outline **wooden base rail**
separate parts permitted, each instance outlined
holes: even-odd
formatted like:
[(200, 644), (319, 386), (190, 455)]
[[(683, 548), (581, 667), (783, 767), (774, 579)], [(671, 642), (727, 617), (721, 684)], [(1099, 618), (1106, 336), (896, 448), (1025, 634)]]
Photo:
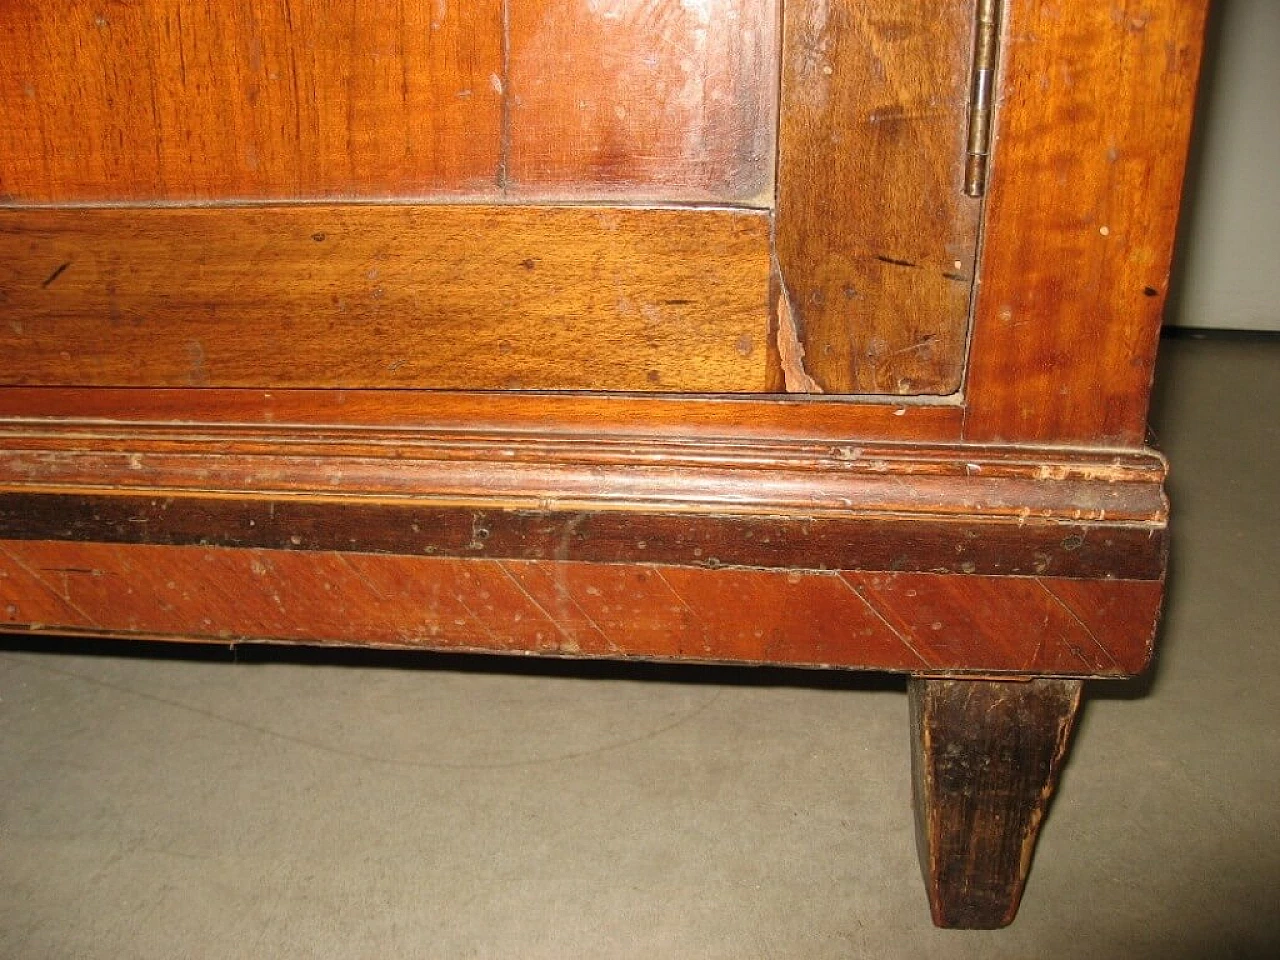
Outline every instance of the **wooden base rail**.
[(1125, 677), (1141, 671), (1149, 659), (1161, 594), (1159, 581), (1108, 581), (891, 572), (778, 570), (374, 555), (350, 552), (120, 544), (0, 539), (0, 629), (145, 638), (335, 644), (487, 652), (962, 673)]
[(919, 848), (936, 923), (989, 928), (1012, 920), (1084, 677), (1129, 676), (1148, 664), (1160, 608), (1165, 558), (1164, 462), (1154, 454), (897, 443), (851, 445), (787, 440), (589, 438), (556, 432), (11, 421), (0, 425), (0, 631), (227, 642), (313, 643), (547, 655), (876, 669), (910, 673)]

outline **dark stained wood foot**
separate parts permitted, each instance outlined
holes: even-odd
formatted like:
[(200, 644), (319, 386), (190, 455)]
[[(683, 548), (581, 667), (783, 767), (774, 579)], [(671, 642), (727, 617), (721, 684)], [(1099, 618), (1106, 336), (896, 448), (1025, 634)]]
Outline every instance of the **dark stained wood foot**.
[(913, 742), (913, 782), (918, 848), (935, 925), (952, 928), (989, 929), (1007, 926), (1016, 915), (1038, 833), (1064, 757), (1080, 700), (1082, 681), (1063, 679), (1002, 681), (911, 678), (909, 689)]

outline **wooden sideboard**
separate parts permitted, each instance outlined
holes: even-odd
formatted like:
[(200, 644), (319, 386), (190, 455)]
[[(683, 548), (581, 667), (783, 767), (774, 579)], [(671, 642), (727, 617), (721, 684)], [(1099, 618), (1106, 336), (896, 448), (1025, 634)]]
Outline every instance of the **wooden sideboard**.
[(1148, 392), (1170, 261), (1198, 67), (1206, 0), (489, 0), (60, 3), (12, 0), (0, 51), (0, 630), (112, 637), (334, 644), (882, 670), (909, 673), (918, 838), (935, 923), (992, 927), (1011, 921), (1086, 678), (1131, 677), (1149, 663), (1162, 597), (1166, 550), (1165, 462), (1143, 445)]

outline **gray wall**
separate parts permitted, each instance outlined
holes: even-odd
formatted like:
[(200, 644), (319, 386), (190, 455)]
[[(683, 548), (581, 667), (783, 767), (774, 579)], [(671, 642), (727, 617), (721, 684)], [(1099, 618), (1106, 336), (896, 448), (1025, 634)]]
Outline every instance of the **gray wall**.
[(1183, 326), (1280, 330), (1280, 0), (1218, 0), (1205, 76), (1197, 144), (1193, 156), (1180, 253), (1180, 267), (1165, 323)]

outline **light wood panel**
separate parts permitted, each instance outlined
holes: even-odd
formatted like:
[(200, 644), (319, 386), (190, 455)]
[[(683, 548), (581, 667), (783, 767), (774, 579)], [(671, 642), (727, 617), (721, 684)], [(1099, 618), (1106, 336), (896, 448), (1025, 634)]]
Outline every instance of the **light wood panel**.
[(403, 206), (283, 206), (275, 207), (0, 211), (0, 296), (6, 303), (0, 334), (0, 383), (35, 385), (199, 387), (221, 386), (603, 390), (663, 392), (760, 392), (768, 386), (769, 220), (761, 213), (674, 209)]
[(81, 0), (57, 4), (17, 0), (6, 4), (6, 30), (0, 37), (0, 196), (21, 202), (321, 198), (535, 197), (745, 201), (769, 204), (776, 120), (777, 0), (453, 0), (392, 4), (366, 0), (305, 0), (268, 4), (149, 0), (105, 5)]
[(143, 0), (128, 2), (5, 0), (0, 46), (0, 194), (17, 201), (355, 197), (486, 196), (497, 194), (501, 147), (502, 0), (390, 3), (379, 0), (307, 0), (273, 3)]
[(963, 195), (968, 77), (974, 29), (974, 0), (940, 3), (935, 0), (793, 0), (785, 5), (778, 180), (777, 255), (796, 337), (805, 350), (804, 369), (825, 393), (950, 394), (959, 388), (963, 371), (980, 202)]
[(966, 431), (975, 440), (1074, 442), (1099, 445), (1140, 444), (1145, 434), (1147, 405), (1172, 252), (1202, 44), (1206, 0), (1132, 0), (1103, 4), (1048, 0), (1012, 0), (1009, 5), (996, 141), (984, 235), (983, 272), (972, 340)]
[(776, 115), (777, 0), (512, 0), (510, 7), (510, 153), (507, 166), (510, 195), (517, 197), (580, 197), (585, 194), (669, 200), (710, 199), (770, 204)]

